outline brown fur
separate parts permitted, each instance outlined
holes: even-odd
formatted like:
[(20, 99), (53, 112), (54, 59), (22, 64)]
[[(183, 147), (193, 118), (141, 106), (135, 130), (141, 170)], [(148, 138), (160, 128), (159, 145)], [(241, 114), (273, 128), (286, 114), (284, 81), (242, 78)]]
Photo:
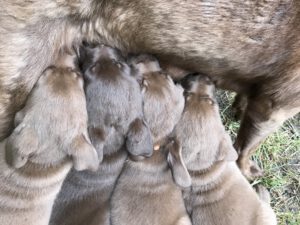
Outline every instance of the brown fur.
[(250, 177), (258, 174), (250, 172), (249, 155), (262, 140), (285, 120), (299, 112), (300, 54), (300, 2), (291, 0), (279, 0), (237, 1), (223, 0), (215, 2), (192, 0), (185, 1), (177, 0), (170, 1), (162, 0), (149, 1), (143, 0), (135, 1), (131, 0), (117, 1), (104, 0), (70, 1), (43, 1), (36, 0), (28, 2), (16, 1), (5, 1), (0, 12), (0, 110), (0, 137), (3, 138), (11, 132), (14, 113), (21, 108), (27, 96), (43, 70), (53, 62), (61, 46), (79, 43), (83, 39), (99, 41), (120, 49), (125, 52), (145, 52), (154, 54), (164, 61), (190, 71), (196, 71), (209, 74), (220, 87), (236, 91), (247, 96), (248, 104), (235, 146), (240, 154), (239, 162), (244, 174)]
[[(192, 225), (184, 207), (181, 190), (175, 183), (183, 188), (189, 186), (191, 181), (185, 166), (182, 161), (181, 153), (176, 146), (177, 143), (171, 143), (166, 146), (162, 144), (161, 149), (157, 151), (149, 158), (138, 161), (128, 159), (125, 164), (117, 183), (111, 199), (111, 225), (123, 225), (127, 224), (136, 225)], [(131, 59), (131, 65), (143, 74), (143, 83), (144, 111), (145, 119), (149, 124), (153, 139), (155, 143), (159, 143), (168, 136), (181, 116), (184, 104), (183, 91), (181, 87), (175, 85), (168, 75), (162, 72), (156, 59), (148, 55), (140, 55)], [(161, 89), (157, 89), (157, 83), (152, 81), (160, 81)]]
[(35, 86), (31, 92), (23, 109), (17, 113), (15, 120), (15, 128), (11, 136), (0, 143), (0, 220), (2, 225), (14, 225), (18, 224), (35, 225), (48, 225), (53, 204), (65, 178), (73, 165), (76, 170), (92, 169), (93, 170), (97, 169), (99, 162), (96, 151), (92, 145), (87, 134), (87, 118), (86, 103), (84, 94), (82, 77), (72, 68), (52, 66), (44, 71)]
[(186, 103), (182, 117), (176, 126), (174, 132), (174, 137), (179, 143), (182, 148), (182, 152), (183, 160), (192, 178), (192, 187), (184, 190), (184, 197), (187, 209), (191, 217), (192, 225), (276, 225), (276, 220), (275, 215), (270, 206), (261, 200), (239, 170), (235, 162), (237, 155), (229, 136), (226, 132), (220, 118), (218, 105), (214, 96), (214, 86), (206, 76), (197, 75), (186, 79), (183, 85), (187, 88)]
[(70, 172), (55, 203), (50, 225), (51, 224), (56, 225), (86, 225), (109, 224), (110, 215), (109, 208), (109, 201), (115, 185), (127, 156), (127, 152), (135, 156), (150, 156), (153, 150), (153, 146), (150, 131), (143, 119), (142, 96), (139, 84), (134, 78), (131, 70), (118, 50), (105, 46), (84, 46), (80, 52), (80, 62), (83, 72), (85, 80), (85, 90), (87, 101), (88, 120), (89, 134), (93, 144), (98, 152), (103, 152), (103, 161), (96, 172), (77, 172), (73, 170)]

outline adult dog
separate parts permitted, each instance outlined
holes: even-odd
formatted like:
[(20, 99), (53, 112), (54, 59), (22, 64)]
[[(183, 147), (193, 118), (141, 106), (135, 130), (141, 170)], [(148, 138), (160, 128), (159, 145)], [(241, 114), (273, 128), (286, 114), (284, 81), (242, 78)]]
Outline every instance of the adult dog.
[(246, 97), (248, 104), (237, 104), (246, 108), (235, 146), (240, 155), (238, 162), (244, 174), (249, 177), (261, 174), (259, 168), (249, 161), (249, 157), (258, 144), (288, 118), (299, 112), (300, 106), (300, 22), (300, 2), (291, 0), (276, 0), (238, 1), (222, 0), (215, 2), (203, 0), (172, 1), (162, 0), (125, 0), (121, 1), (103, 0), (86, 0), (64, 1), (59, 0), (29, 1), (15, 0), (11, 1), (1, 1), (0, 18), (0, 140), (11, 132), (13, 115), (24, 103), (27, 95), (43, 70), (54, 60), (61, 46), (79, 43), (82, 39), (98, 41), (118, 48), (125, 52), (146, 52), (154, 54), (161, 60), (174, 63), (185, 69), (209, 74), (220, 87), (236, 91)]

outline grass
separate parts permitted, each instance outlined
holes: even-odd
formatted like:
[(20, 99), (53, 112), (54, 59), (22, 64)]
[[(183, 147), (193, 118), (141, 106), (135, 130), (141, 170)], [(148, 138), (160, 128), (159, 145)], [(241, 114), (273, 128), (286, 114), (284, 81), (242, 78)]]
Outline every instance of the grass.
[[(300, 225), (300, 114), (285, 122), (281, 128), (276, 132), (268, 137), (259, 148), (253, 158), (264, 171), (264, 177), (254, 180), (252, 184), (262, 184), (269, 190), (272, 198), (271, 204), (277, 216), (278, 222), (279, 225)], [(231, 135), (233, 139), (235, 138), (239, 127), (239, 122), (234, 121), (231, 105), (234, 99), (235, 94), (227, 91), (218, 91), (217, 95), (220, 106), (220, 111), (223, 122), (227, 130)]]

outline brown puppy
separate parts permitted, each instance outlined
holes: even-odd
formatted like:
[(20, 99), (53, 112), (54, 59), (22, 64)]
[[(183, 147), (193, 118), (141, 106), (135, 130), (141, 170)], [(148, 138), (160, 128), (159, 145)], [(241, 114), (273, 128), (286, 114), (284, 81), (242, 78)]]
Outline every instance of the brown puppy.
[(105, 46), (98, 46), (94, 47), (86, 47), (81, 49), (80, 58), (85, 80), (85, 90), (87, 101), (87, 107), (89, 118), (88, 127), (90, 136), (93, 144), (100, 153), (103, 149), (104, 157), (103, 161), (96, 172), (81, 172), (71, 171), (64, 184), (61, 192), (55, 204), (51, 221), (52, 225), (76, 225), (109, 224), (109, 200), (116, 181), (120, 173), (127, 156), (126, 149), (131, 154), (137, 156), (148, 156), (152, 154), (153, 146), (150, 131), (143, 120), (142, 107), (142, 96), (139, 84), (131, 74), (131, 70), (125, 62), (119, 51)]
[(191, 217), (193, 225), (276, 225), (276, 217), (270, 206), (266, 203), (260, 200), (258, 196), (238, 168), (235, 162), (237, 154), (233, 147), (229, 136), (226, 132), (220, 118), (218, 106), (214, 94), (214, 84), (205, 76), (195, 75), (185, 79), (183, 85), (186, 89), (186, 104), (183, 114), (174, 131), (174, 136), (179, 144), (178, 148), (182, 150), (183, 160), (192, 178), (192, 187), (184, 190), (184, 198), (188, 212)]
[[(53, 66), (45, 71), (40, 78), (30, 94), (25, 106), (21, 111), (17, 113), (15, 120), (16, 127), (11, 136), (0, 144), (0, 220), (2, 225), (16, 225), (20, 224), (33, 225), (48, 225), (51, 211), (55, 198), (59, 191), (64, 180), (72, 165), (77, 170), (91, 169), (95, 170), (98, 166), (99, 162), (96, 151), (90, 142), (87, 132), (87, 118), (86, 103), (84, 94), (82, 77), (75, 71), (71, 68)], [(8, 164), (5, 159), (10, 163)]]
[(258, 144), (285, 120), (300, 111), (300, 22), (300, 2), (293, 0), (276, 0), (238, 1), (224, 0), (208, 2), (204, 0), (191, 0), (187, 1), (175, 0), (157, 0), (149, 2), (148, 0), (130, 0), (116, 1), (100, 0), (73, 1), (34, 0), (30, 1), (4, 1), (0, 12), (0, 138), (7, 136), (13, 128), (12, 124), (14, 113), (22, 107), (28, 94), (44, 69), (51, 64), (62, 46), (80, 42), (83, 38), (99, 41), (128, 52), (145, 52), (157, 55), (160, 59), (188, 70), (210, 74), (220, 87), (235, 91), (246, 96), (248, 103), (235, 146), (240, 154), (239, 163), (243, 173), (249, 176), (261, 175), (259, 169), (250, 163), (249, 156)]
[(180, 118), (184, 105), (183, 89), (179, 86), (176, 86), (168, 75), (161, 72), (157, 60), (147, 55), (140, 55), (131, 60), (131, 64), (137, 70), (143, 73), (143, 82), (142, 80), (144, 103), (144, 112), (145, 118), (149, 125), (154, 142), (162, 145), (161, 149), (153, 153), (152, 157), (139, 161), (128, 160), (125, 164), (112, 196), (111, 203), (111, 225), (123, 225), (127, 224), (136, 225), (190, 225), (191, 223), (185, 209), (180, 188), (175, 185), (174, 180), (180, 187), (186, 187), (190, 185), (190, 178), (184, 165), (181, 158), (181, 153), (174, 147), (177, 143), (171, 143), (167, 146), (163, 146), (163, 140), (173, 129), (175, 125)]

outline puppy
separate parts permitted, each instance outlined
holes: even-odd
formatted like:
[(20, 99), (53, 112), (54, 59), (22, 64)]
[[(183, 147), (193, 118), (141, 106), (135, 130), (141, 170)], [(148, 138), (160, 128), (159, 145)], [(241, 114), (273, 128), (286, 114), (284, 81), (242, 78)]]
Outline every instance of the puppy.
[(241, 173), (236, 164), (237, 154), (232, 145), (229, 135), (226, 133), (219, 114), (219, 110), (214, 95), (214, 85), (207, 77), (200, 75), (186, 77), (182, 83), (186, 91), (186, 102), (184, 111), (182, 117), (174, 130), (174, 134), (175, 140), (179, 143), (178, 148), (182, 150), (183, 160), (192, 178), (192, 187), (184, 190), (184, 198), (187, 209), (194, 225), (267, 225), (276, 224), (276, 220), (275, 215), (269, 205), (261, 201), (251, 186)]
[[(135, 225), (172, 225), (176, 224), (184, 225), (191, 224), (185, 209), (180, 188), (176, 186), (173, 180), (180, 186), (185, 187), (189, 186), (191, 181), (186, 169), (182, 161), (180, 151), (177, 152), (176, 143), (171, 143), (152, 154), (152, 157), (140, 161), (128, 160), (125, 164), (112, 196), (111, 203), (111, 225), (123, 225), (128, 224)], [(184, 106), (183, 90), (180, 86), (176, 86), (168, 75), (162, 73), (156, 60), (151, 57), (146, 55), (135, 57), (131, 62), (134, 68), (143, 72), (143, 82), (142, 80), (144, 103), (144, 112), (145, 118), (150, 127), (152, 137), (155, 143), (164, 146), (164, 139), (172, 130), (179, 119)], [(169, 166), (173, 172), (170, 171)]]
[(104, 158), (97, 172), (85, 172), (79, 173), (72, 171), (69, 175), (56, 202), (53, 215), (51, 220), (51, 224), (77, 225), (105, 224), (109, 224), (109, 200), (116, 181), (120, 173), (127, 156), (126, 148), (130, 154), (137, 156), (148, 156), (152, 154), (153, 146), (150, 131), (143, 119), (142, 106), (142, 96), (139, 84), (131, 74), (131, 70), (117, 50), (104, 46), (91, 47), (88, 46), (81, 48), (81, 66), (84, 73), (85, 83), (85, 89), (89, 119), (89, 133), (93, 144), (96, 148), (99, 154), (103, 148)]
[(20, 109), (42, 70), (51, 64), (61, 46), (80, 43), (82, 39), (96, 40), (129, 52), (148, 52), (156, 55), (168, 64), (176, 65), (190, 71), (202, 72), (210, 75), (220, 87), (236, 92), (247, 97), (247, 105), (235, 146), (240, 155), (239, 165), (244, 174), (249, 178), (261, 175), (261, 170), (248, 159), (261, 142), (287, 119), (300, 112), (300, 23), (300, 2), (293, 0), (258, 0), (245, 3), (241, 0), (199, 1), (164, 0), (154, 1), (149, 4), (149, 0), (102, 1), (98, 0), (72, 1), (50, 0), (34, 0), (30, 1), (2, 1), (0, 12), (0, 141), (12, 131), (12, 120), (15, 113)]
[(52, 66), (43, 73), (30, 94), (25, 106), (22, 110), (17, 113), (15, 120), (16, 127), (11, 136), (0, 144), (0, 220), (2, 225), (17, 225), (21, 224), (32, 225), (47, 225), (50, 217), (51, 211), (55, 198), (59, 191), (64, 180), (72, 165), (77, 170), (91, 169), (95, 170), (99, 163), (96, 151), (92, 145), (87, 133), (87, 117), (86, 104), (83, 87), (83, 81), (81, 76), (71, 68), (63, 67), (56, 67)]

